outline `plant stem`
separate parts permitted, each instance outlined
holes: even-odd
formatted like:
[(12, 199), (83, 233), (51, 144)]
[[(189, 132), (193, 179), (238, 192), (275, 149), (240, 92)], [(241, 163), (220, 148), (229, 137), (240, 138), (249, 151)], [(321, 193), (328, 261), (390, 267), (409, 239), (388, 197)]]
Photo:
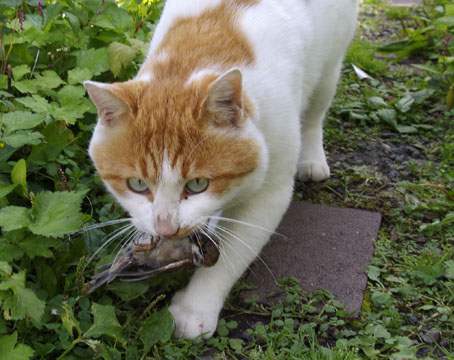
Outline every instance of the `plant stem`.
[(71, 344), (56, 360), (62, 360), (68, 353), (72, 351), (75, 346), (80, 342), (82, 341), (82, 339), (80, 335), (79, 335), (77, 339), (74, 340)]

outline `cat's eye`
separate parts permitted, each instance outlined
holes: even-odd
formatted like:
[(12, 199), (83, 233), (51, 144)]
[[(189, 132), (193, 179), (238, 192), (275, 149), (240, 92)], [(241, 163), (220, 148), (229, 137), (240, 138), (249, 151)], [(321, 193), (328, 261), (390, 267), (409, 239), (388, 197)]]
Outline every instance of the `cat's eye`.
[(144, 193), (148, 191), (149, 190), (147, 185), (141, 179), (137, 178), (130, 178), (127, 180), (127, 184), (131, 191), (138, 193)]
[(204, 178), (196, 178), (187, 182), (185, 186), (185, 192), (190, 195), (198, 194), (203, 192), (208, 188), (209, 184), (209, 180)]

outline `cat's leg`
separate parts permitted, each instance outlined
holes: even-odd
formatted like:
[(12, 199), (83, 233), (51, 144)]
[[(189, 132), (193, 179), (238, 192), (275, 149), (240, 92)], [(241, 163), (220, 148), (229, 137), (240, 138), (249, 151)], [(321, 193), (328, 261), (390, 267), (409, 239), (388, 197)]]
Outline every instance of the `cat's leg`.
[[(237, 222), (220, 221), (218, 230), (221, 240), (221, 255), (214, 267), (198, 268), (187, 287), (176, 294), (173, 299), (169, 308), (175, 320), (176, 336), (182, 338), (193, 338), (203, 334), (205, 339), (211, 337), (216, 330), (219, 313), (223, 306), (224, 301), (234, 284), (258, 255), (270, 236), (270, 232), (256, 227), (241, 224)], [(291, 199), (293, 188), (293, 176), (289, 173), (286, 179), (276, 186), (269, 185), (264, 187), (246, 203), (222, 215), (242, 222), (264, 226), (268, 229), (274, 230), (285, 212)]]
[(309, 101), (306, 111), (302, 114), (301, 135), (302, 146), (298, 166), (297, 178), (302, 181), (321, 181), (330, 177), (330, 170), (327, 162), (323, 145), (323, 122), (328, 109), (336, 92), (336, 88), (340, 73), (341, 61), (334, 66), (330, 67), (325, 67), (322, 78), (313, 93)]

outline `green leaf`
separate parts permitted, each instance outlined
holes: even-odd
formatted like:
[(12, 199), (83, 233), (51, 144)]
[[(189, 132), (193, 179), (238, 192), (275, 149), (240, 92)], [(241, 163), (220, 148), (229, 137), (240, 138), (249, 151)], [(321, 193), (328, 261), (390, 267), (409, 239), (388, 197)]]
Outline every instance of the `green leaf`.
[(3, 115), (2, 120), (6, 133), (10, 133), (18, 130), (22, 130), (31, 129), (41, 124), (44, 120), (44, 116), (41, 114), (37, 114), (27, 111), (15, 111)]
[(128, 302), (144, 294), (149, 288), (149, 284), (142, 282), (115, 282), (107, 285), (107, 290), (114, 292), (118, 296), (124, 301)]
[(76, 59), (76, 66), (80, 68), (85, 68), (89, 70), (94, 75), (99, 75), (104, 72), (109, 70), (109, 61), (106, 48), (102, 48), (96, 49), (91, 48), (87, 50), (78, 50), (71, 53)]
[(42, 134), (38, 132), (29, 131), (25, 130), (19, 130), (19, 131), (1, 138), (3, 142), (15, 148), (19, 148), (25, 145), (37, 145), (41, 143), (43, 138)]
[(92, 79), (93, 75), (91, 71), (89, 69), (85, 68), (76, 68), (69, 71), (68, 72), (68, 83), (72, 85), (79, 84), (81, 84), (83, 81)]
[(15, 206), (8, 206), (0, 209), (0, 225), (3, 231), (5, 232), (27, 227), (31, 224), (30, 210), (28, 208)]
[(39, 322), (44, 312), (45, 306), (45, 302), (39, 299), (33, 291), (25, 287), (25, 271), (20, 272), (12, 275), (8, 280), (4, 281), (0, 284), (0, 289), (5, 290), (9, 289), (13, 291), (7, 295), (4, 301), (3, 307), (5, 309), (5, 318), (9, 320), (19, 320), (23, 319), (27, 316), (36, 321)]
[(65, 83), (55, 71), (47, 70), (37, 77), (37, 80), (40, 86), (44, 88), (53, 89)]
[(0, 261), (0, 273), (3, 273), (3, 275), (11, 275), (12, 273), (12, 268), (8, 263), (4, 261)]
[(381, 120), (382, 120), (386, 123), (395, 128), (397, 127), (396, 115), (396, 111), (393, 109), (381, 109), (377, 111), (377, 113)]
[(24, 252), (28, 257), (32, 259), (36, 257), (52, 258), (53, 254), (50, 248), (55, 248), (62, 243), (58, 240), (50, 238), (46, 238), (30, 236), (25, 239), (19, 242), (18, 245)]
[(444, 16), (439, 18), (438, 18), (434, 21), (434, 25), (437, 26), (447, 26), (449, 27), (454, 26), (454, 16)]
[(80, 191), (78, 192), (42, 192), (37, 195), (34, 202), (32, 212), (34, 222), (28, 227), (34, 234), (46, 236), (59, 237), (76, 231), (81, 227), (83, 220), (80, 210), (80, 204), (87, 191)]
[(1, 239), (0, 240), (0, 261), (12, 262), (13, 261), (17, 259), (20, 259), (24, 254), (22, 250), (15, 244), (11, 244)]
[(30, 93), (33, 94), (37, 93), (38, 90), (36, 84), (37, 86), (36, 80), (34, 80), (24, 79), (26, 80), (16, 81), (13, 82), (13, 86), (19, 91), (24, 94)]
[(26, 345), (22, 344), (17, 344), (18, 333), (14, 332), (13, 334), (9, 335), (5, 335), (0, 337), (0, 360), (27, 360), (31, 358), (34, 353), (33, 349)]
[(0, 198), (4, 197), (5, 196), (11, 192), (15, 189), (17, 185), (15, 184), (7, 184), (3, 183), (0, 179)]
[(110, 68), (114, 76), (119, 76), (118, 75), (122, 68), (126, 68), (134, 59), (137, 53), (137, 49), (127, 45), (117, 42), (113, 42), (108, 46), (107, 53), (109, 57)]
[(44, 136), (45, 142), (33, 147), (30, 155), (27, 160), (29, 162), (42, 163), (55, 161), (63, 149), (67, 144), (73, 137), (72, 133), (66, 126), (66, 124), (62, 123), (53, 122), (40, 132)]
[(85, 338), (94, 337), (98, 337), (102, 335), (106, 335), (111, 337), (125, 345), (126, 343), (122, 335), (122, 328), (120, 324), (117, 319), (115, 312), (115, 307), (108, 305), (102, 305), (93, 303), (92, 307), (92, 311), (94, 316), (94, 323), (87, 331), (84, 335)]
[[(58, 97), (61, 102), (65, 103), (71, 100), (74, 102), (74, 100), (78, 100), (84, 98), (85, 94), (85, 90), (82, 86), (66, 85), (58, 92)], [(79, 104), (81, 102), (77, 101), (75, 101)]]
[(61, 120), (65, 121), (69, 125), (75, 124), (76, 120), (84, 117), (85, 112), (91, 109), (89, 106), (81, 102), (82, 99), (72, 98), (64, 97), (66, 98), (61, 99), (61, 106), (59, 106), (55, 103), (53, 103), (53, 108), (50, 114), (57, 120)]
[(24, 159), (19, 159), (21, 160), (17, 161), (11, 172), (11, 177), (12, 183), (21, 187), (22, 191), (22, 196), (26, 197), (28, 193), (26, 178), (27, 171), (26, 170), (26, 163)]
[(445, 269), (445, 277), (449, 279), (454, 280), (454, 260), (449, 260), (444, 263)]
[(38, 113), (48, 113), (50, 110), (50, 106), (47, 100), (44, 98), (38, 95), (33, 95), (30, 97), (31, 96), (16, 99), (18, 102)]
[(29, 66), (25, 64), (21, 64), (23, 65), (15, 66), (12, 68), (13, 76), (15, 81), (18, 81), (22, 79), (24, 75), (31, 73), (29, 72), (31, 71)]
[(173, 321), (173, 317), (166, 307), (148, 317), (144, 322), (140, 337), (144, 345), (146, 354), (156, 343), (160, 342), (164, 343), (169, 341), (171, 337)]
[(61, 315), (61, 319), (64, 327), (69, 334), (69, 335), (73, 337), (74, 336), (73, 331), (73, 329), (77, 329), (78, 335), (82, 334), (79, 323), (76, 319), (73, 312), (72, 308), (69, 304), (65, 303), (62, 307), (64, 312)]

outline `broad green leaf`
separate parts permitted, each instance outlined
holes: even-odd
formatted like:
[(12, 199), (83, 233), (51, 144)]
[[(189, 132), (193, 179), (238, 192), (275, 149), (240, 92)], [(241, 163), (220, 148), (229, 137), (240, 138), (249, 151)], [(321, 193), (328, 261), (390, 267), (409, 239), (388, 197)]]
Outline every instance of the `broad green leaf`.
[(393, 109), (381, 109), (377, 111), (377, 113), (381, 120), (393, 127), (396, 128), (397, 124), (396, 117), (396, 111)]
[(50, 110), (50, 106), (47, 100), (44, 98), (38, 95), (34, 95), (30, 96), (21, 98), (17, 98), (16, 101), (31, 109), (35, 112), (40, 113), (48, 113)]
[(16, 81), (13, 82), (13, 86), (19, 91), (24, 94), (30, 93), (33, 94), (37, 93), (38, 89), (37, 88), (37, 84), (36, 80), (34, 80), (24, 79), (26, 80)]
[(6, 184), (1, 181), (0, 182), (0, 198), (1, 198), (7, 195), (15, 189), (17, 185), (15, 184)]
[(37, 145), (41, 143), (43, 138), (42, 134), (38, 132), (29, 131), (25, 130), (20, 130), (12, 134), (1, 137), (1, 141), (15, 148), (19, 148), (25, 145)]
[(0, 225), (5, 232), (27, 227), (31, 224), (30, 210), (28, 208), (15, 206), (8, 206), (0, 209)]
[(43, 71), (41, 75), (37, 76), (37, 80), (40, 86), (45, 88), (52, 89), (56, 88), (61, 85), (65, 83), (55, 71), (47, 70)]
[(405, 134), (417, 133), (418, 131), (418, 130), (415, 126), (407, 125), (397, 125), (396, 128), (400, 133)]
[(27, 360), (31, 358), (34, 353), (33, 349), (26, 345), (22, 344), (17, 344), (18, 333), (14, 332), (13, 334), (9, 335), (5, 335), (0, 337), (0, 360)]
[(77, 35), (80, 33), (81, 27), (79, 19), (77, 16), (70, 12), (65, 12), (66, 18), (68, 21), (72, 29), (74, 34)]
[(10, 289), (13, 293), (9, 293), (4, 302), (3, 307), (5, 309), (5, 318), (11, 320), (19, 320), (23, 319), (27, 316), (36, 321), (39, 322), (44, 312), (45, 302), (39, 299), (33, 291), (25, 287), (25, 271), (21, 271), (21, 272), (13, 274), (10, 278), (2, 283), (0, 287), (3, 290)]
[(17, 259), (20, 259), (24, 254), (22, 250), (15, 244), (11, 244), (1, 239), (0, 240), (0, 261), (12, 262), (13, 261)]
[(64, 327), (71, 337), (74, 337), (73, 329), (76, 329), (79, 335), (81, 334), (81, 330), (79, 324), (74, 315), (72, 308), (69, 304), (65, 303), (62, 307), (64, 312), (61, 315), (61, 319)]
[(119, 8), (116, 4), (112, 3), (105, 3), (103, 8), (103, 12), (97, 16), (94, 25), (107, 29), (118, 30), (125, 32), (132, 28), (133, 24), (132, 20), (128, 12), (123, 9)]
[(437, 26), (447, 26), (449, 27), (454, 26), (454, 16), (444, 16), (439, 18), (438, 18), (434, 21), (434, 25)]
[(137, 49), (127, 45), (117, 42), (112, 42), (108, 47), (107, 52), (109, 59), (110, 65), (110, 69), (115, 76), (119, 76), (118, 75), (122, 68), (126, 68), (134, 59), (137, 53)]
[(22, 130), (31, 129), (37, 126), (43, 122), (44, 118), (43, 114), (37, 114), (27, 111), (15, 111), (3, 115), (2, 120), (3, 124), (5, 127), (6, 133), (10, 133), (18, 130)]
[(76, 100), (82, 99), (85, 95), (86, 90), (82, 87), (84, 86), (65, 85), (58, 93), (58, 99), (64, 103), (70, 100), (75, 101), (75, 99), (78, 104), (80, 102)]
[(12, 272), (12, 268), (8, 263), (4, 261), (0, 261), (0, 274), (3, 275), (10, 275)]
[(128, 42), (132, 45), (131, 46), (137, 50), (145, 57), (148, 52), (149, 46), (149, 42), (144, 42), (140, 40), (132, 38), (128, 38)]
[(400, 112), (404, 113), (408, 112), (411, 108), (415, 100), (412, 96), (408, 94), (403, 97), (396, 103), (396, 107)]
[(107, 290), (111, 291), (121, 298), (124, 301), (130, 301), (144, 294), (149, 288), (149, 284), (142, 282), (115, 282), (107, 285)]
[(36, 270), (38, 281), (43, 289), (47, 292), (50, 298), (54, 297), (57, 293), (58, 280), (54, 270), (48, 265), (45, 259), (41, 257), (34, 258), (34, 267)]
[(24, 75), (31, 73), (29, 72), (31, 71), (29, 66), (25, 64), (22, 65), (16, 66), (15, 65), (12, 69), (13, 76), (15, 81), (18, 81), (22, 79)]
[(27, 160), (29, 162), (42, 163), (55, 161), (63, 149), (67, 144), (73, 137), (72, 132), (68, 129), (64, 123), (53, 122), (40, 132), (44, 136), (45, 142), (33, 147), (30, 155)]
[(454, 279), (454, 260), (449, 260), (444, 263), (445, 269), (445, 277), (452, 280)]
[(76, 68), (69, 71), (68, 72), (68, 84), (74, 85), (77, 84), (81, 84), (83, 81), (92, 79), (93, 75), (91, 71), (89, 69), (85, 68)]
[(53, 254), (50, 248), (54, 248), (61, 244), (61, 241), (55, 239), (30, 236), (25, 239), (19, 242), (18, 245), (24, 252), (28, 257), (32, 259), (38, 256), (46, 258), (52, 258)]
[(140, 336), (145, 348), (145, 353), (147, 353), (153, 346), (159, 342), (166, 342), (170, 340), (172, 331), (173, 319), (171, 313), (165, 308), (153, 314), (144, 321), (143, 327)]
[(28, 228), (35, 234), (46, 236), (59, 237), (78, 230), (81, 226), (83, 222), (82, 214), (80, 211), (80, 204), (87, 191), (77, 192), (40, 192), (35, 199), (32, 210), (34, 221)]
[(94, 316), (94, 323), (87, 331), (84, 335), (85, 338), (94, 337), (98, 337), (102, 335), (106, 335), (111, 337), (115, 339), (125, 345), (125, 341), (122, 335), (122, 328), (120, 324), (117, 319), (115, 312), (115, 307), (108, 305), (102, 305), (93, 303), (92, 307), (92, 311)]
[(11, 179), (12, 183), (21, 187), (22, 191), (22, 196), (27, 196), (28, 191), (26, 179), (27, 171), (26, 167), (26, 163), (24, 159), (19, 159), (16, 163), (11, 172)]
[(83, 118), (85, 113), (90, 110), (90, 107), (82, 102), (80, 98), (73, 99), (65, 97), (66, 98), (61, 99), (61, 105), (59, 106), (54, 102), (51, 114), (56, 120), (64, 120), (67, 124), (71, 125), (76, 123), (77, 119)]
[(76, 66), (80, 68), (85, 68), (92, 72), (93, 75), (99, 75), (104, 72), (109, 70), (109, 61), (106, 48), (101, 48), (95, 49), (91, 48), (86, 50), (78, 50), (71, 53), (76, 59)]

